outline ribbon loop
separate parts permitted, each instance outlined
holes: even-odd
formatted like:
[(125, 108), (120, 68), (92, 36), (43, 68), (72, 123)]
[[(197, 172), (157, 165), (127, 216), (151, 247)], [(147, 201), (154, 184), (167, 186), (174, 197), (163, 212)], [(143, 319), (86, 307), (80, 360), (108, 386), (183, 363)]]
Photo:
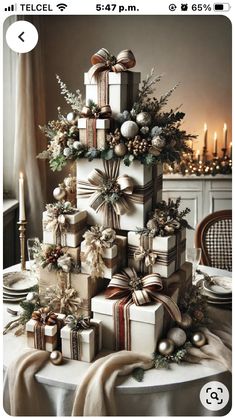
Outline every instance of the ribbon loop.
[(136, 63), (135, 57), (131, 50), (126, 49), (120, 52), (116, 57), (110, 54), (108, 50), (102, 47), (99, 51), (94, 54), (91, 58), (92, 67), (90, 69), (88, 73), (90, 78), (97, 77), (98, 73), (105, 71), (118, 72), (122, 72), (134, 67)]

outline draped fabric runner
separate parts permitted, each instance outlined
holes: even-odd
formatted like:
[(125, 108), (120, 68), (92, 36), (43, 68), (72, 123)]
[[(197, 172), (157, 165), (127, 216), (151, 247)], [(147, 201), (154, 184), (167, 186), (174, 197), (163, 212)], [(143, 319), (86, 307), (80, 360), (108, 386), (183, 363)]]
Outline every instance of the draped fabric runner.
[(108, 87), (109, 79), (109, 72), (121, 72), (126, 71), (131, 68), (135, 66), (136, 62), (133, 53), (129, 50), (124, 50), (119, 53), (116, 58), (109, 53), (106, 49), (102, 48), (96, 53), (92, 56), (91, 60), (92, 66), (88, 73), (90, 80), (94, 77), (97, 79), (98, 95), (98, 106), (106, 106), (109, 102), (109, 91)]
[(181, 233), (180, 231), (175, 234), (176, 239), (176, 243), (175, 247), (168, 251), (153, 250), (153, 242), (154, 238), (149, 236), (141, 235), (140, 238), (140, 243), (139, 247), (128, 245), (128, 257), (133, 258), (139, 262), (139, 270), (142, 274), (147, 273), (153, 273), (153, 267), (155, 264), (164, 265), (168, 265), (175, 260), (175, 272), (179, 269), (181, 265), (181, 254), (185, 251), (186, 247), (186, 239), (182, 240)]
[(175, 321), (180, 322), (181, 320), (181, 314), (177, 305), (169, 296), (162, 294), (163, 286), (161, 278), (158, 274), (150, 274), (142, 278), (138, 278), (136, 271), (132, 268), (128, 267), (120, 273), (113, 276), (105, 292), (106, 298), (111, 299), (120, 299), (114, 305), (114, 323), (116, 342), (116, 350), (124, 349), (131, 350), (130, 319), (130, 307), (132, 303), (134, 303), (139, 306), (155, 301), (163, 303), (164, 306)]
[(89, 205), (97, 213), (101, 212), (103, 216), (103, 220), (102, 221), (104, 226), (109, 226), (113, 228), (120, 229), (120, 221), (119, 217), (124, 214), (130, 212), (132, 208), (132, 204), (141, 204), (150, 198), (152, 193), (152, 182), (142, 187), (134, 187), (133, 179), (127, 175), (118, 175), (120, 166), (120, 160), (113, 160), (107, 161), (103, 160), (104, 171), (97, 169), (93, 169), (89, 175), (87, 181), (79, 179), (77, 193), (80, 198), (90, 198)]

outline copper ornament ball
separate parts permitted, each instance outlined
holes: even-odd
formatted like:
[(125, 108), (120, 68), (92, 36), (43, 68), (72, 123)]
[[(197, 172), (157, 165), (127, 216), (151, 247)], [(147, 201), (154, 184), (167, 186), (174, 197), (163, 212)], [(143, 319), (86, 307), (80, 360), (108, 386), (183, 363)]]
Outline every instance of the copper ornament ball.
[(125, 144), (123, 143), (122, 143), (115, 145), (114, 150), (114, 151), (116, 155), (116, 156), (120, 157), (124, 157), (122, 156), (126, 155), (127, 151), (127, 148)]
[(56, 200), (61, 200), (65, 198), (66, 192), (63, 188), (59, 187), (56, 187), (53, 191), (53, 195)]
[(62, 353), (60, 351), (56, 350), (55, 350), (50, 353), (50, 359), (51, 363), (55, 365), (59, 365), (62, 364), (63, 358)]
[(136, 119), (137, 124), (143, 127), (143, 126), (147, 126), (151, 124), (151, 115), (149, 113), (145, 112), (139, 112), (141, 113), (137, 114)]
[(165, 356), (170, 355), (174, 352), (174, 342), (170, 339), (166, 338), (161, 340), (158, 345), (158, 349), (159, 353)]
[(181, 322), (179, 324), (180, 327), (184, 329), (190, 328), (192, 325), (192, 319), (190, 315), (186, 313), (183, 313), (182, 316)]
[(178, 327), (174, 327), (170, 329), (167, 335), (167, 338), (173, 341), (176, 346), (178, 347), (183, 346), (186, 341), (187, 337), (185, 331), (182, 329)]
[(192, 335), (191, 340), (192, 343), (195, 347), (200, 348), (206, 344), (206, 338), (203, 332), (197, 331), (199, 332), (196, 332)]

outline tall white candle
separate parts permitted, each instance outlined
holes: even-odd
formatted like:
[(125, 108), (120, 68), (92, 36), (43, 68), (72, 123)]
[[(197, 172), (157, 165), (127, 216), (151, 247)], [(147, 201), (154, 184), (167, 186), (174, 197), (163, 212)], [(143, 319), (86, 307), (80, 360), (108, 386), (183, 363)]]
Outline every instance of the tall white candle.
[(223, 128), (224, 136), (224, 147), (226, 150), (227, 146), (227, 125), (228, 124), (224, 123), (224, 130)]
[(204, 148), (207, 149), (207, 138), (208, 130), (206, 122), (204, 125)]
[(196, 155), (196, 157), (199, 163), (200, 160), (200, 150), (198, 148)]
[(24, 191), (24, 180), (23, 175), (24, 174), (20, 173), (19, 182), (19, 221), (25, 221), (26, 219), (25, 212), (25, 208)]
[(214, 153), (217, 154), (217, 132), (215, 132), (214, 135)]

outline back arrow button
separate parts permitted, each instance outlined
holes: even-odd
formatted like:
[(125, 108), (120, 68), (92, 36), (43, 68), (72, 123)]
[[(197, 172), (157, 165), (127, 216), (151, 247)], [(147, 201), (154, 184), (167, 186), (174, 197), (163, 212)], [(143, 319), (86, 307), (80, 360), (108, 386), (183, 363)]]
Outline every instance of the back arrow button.
[(23, 43), (24, 41), (25, 40), (21, 37), (23, 36), (25, 32), (23, 31), (18, 37)]

